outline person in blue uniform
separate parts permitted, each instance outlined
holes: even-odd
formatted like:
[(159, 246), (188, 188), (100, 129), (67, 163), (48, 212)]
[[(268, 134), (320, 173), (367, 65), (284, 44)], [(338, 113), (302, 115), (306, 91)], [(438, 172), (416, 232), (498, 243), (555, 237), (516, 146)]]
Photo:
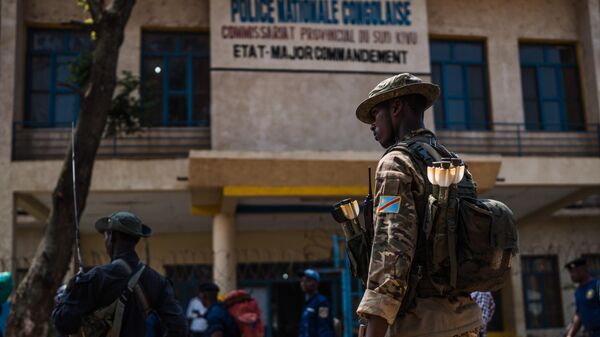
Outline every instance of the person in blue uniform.
[[(104, 235), (105, 248), (113, 263), (95, 267), (86, 273), (72, 278), (64, 290), (57, 295), (57, 302), (52, 314), (53, 320), (56, 330), (62, 335), (76, 334), (84, 322), (83, 318), (91, 314), (96, 310), (107, 306), (116, 300), (123, 292), (131, 275), (122, 264), (116, 262), (121, 259), (131, 271), (137, 271), (141, 266), (140, 260), (134, 248), (141, 238), (151, 236), (151, 229), (142, 222), (135, 214), (128, 212), (116, 212), (107, 217), (100, 218), (95, 225), (97, 231)], [(166, 336), (173, 337), (185, 337), (187, 333), (187, 323), (183, 310), (175, 298), (173, 289), (170, 282), (147, 265), (139, 279), (142, 290), (150, 308), (157, 314), (166, 331)], [(143, 306), (138, 297), (130, 295), (124, 310), (120, 336), (135, 337), (146, 337), (146, 317)]]
[(585, 258), (578, 258), (566, 264), (565, 267), (570, 273), (571, 280), (579, 285), (575, 292), (575, 297), (576, 311), (572, 321), (572, 325), (567, 334), (567, 337), (574, 337), (577, 333), (579, 329), (583, 326), (586, 332), (586, 336), (591, 337), (600, 337), (600, 281), (591, 276), (587, 268)]
[(215, 284), (211, 282), (200, 284), (199, 289), (199, 296), (203, 305), (207, 308), (206, 314), (207, 328), (205, 332), (205, 337), (240, 337), (240, 332), (232, 316), (228, 312), (222, 302), (218, 301), (218, 295), (220, 288)]
[(319, 273), (312, 269), (306, 269), (301, 276), (300, 286), (306, 297), (306, 301), (302, 311), (299, 330), (299, 337), (334, 337), (334, 323), (331, 310), (331, 306), (328, 299), (318, 292), (318, 286), (320, 281), (320, 277)]

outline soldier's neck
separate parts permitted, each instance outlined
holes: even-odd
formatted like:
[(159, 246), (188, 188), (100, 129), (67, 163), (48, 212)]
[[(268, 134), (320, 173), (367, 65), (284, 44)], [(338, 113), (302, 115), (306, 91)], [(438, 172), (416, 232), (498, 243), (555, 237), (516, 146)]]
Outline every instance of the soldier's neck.
[(588, 283), (592, 278), (593, 277), (589, 274), (587, 274), (582, 280), (580, 283), (581, 287), (582, 286)]
[(135, 249), (129, 246), (115, 245), (113, 248), (112, 254), (111, 258), (114, 260), (118, 256), (128, 253), (132, 251), (135, 252)]
[(408, 135), (413, 131), (424, 128), (424, 124), (423, 120), (413, 119), (408, 119), (406, 120), (401, 122), (397, 130), (396, 135), (396, 141), (400, 141)]

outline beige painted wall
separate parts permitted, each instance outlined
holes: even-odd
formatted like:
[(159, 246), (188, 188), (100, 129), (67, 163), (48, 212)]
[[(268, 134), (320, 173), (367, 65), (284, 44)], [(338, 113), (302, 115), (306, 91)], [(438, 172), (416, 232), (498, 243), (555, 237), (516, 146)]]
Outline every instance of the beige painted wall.
[(592, 123), (597, 123), (600, 119), (600, 0), (584, 0), (578, 1), (579, 25), (581, 48), (580, 58), (583, 71), (583, 84), (586, 93), (585, 98), (585, 105), (588, 116), (587, 122)]
[[(355, 109), (378, 83), (391, 75), (291, 73), (249, 72), (218, 71), (211, 74), (211, 122), (212, 148), (216, 150), (277, 151), (301, 150), (328, 151), (350, 150), (355, 151), (381, 151), (381, 147), (374, 139), (368, 125), (362, 123), (355, 118)], [(426, 119), (426, 126), (433, 127), (430, 110)]]

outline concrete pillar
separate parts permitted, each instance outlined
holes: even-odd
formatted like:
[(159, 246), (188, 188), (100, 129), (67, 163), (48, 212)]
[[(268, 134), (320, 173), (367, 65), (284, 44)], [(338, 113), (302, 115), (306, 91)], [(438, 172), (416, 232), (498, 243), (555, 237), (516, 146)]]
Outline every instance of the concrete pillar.
[(12, 149), (12, 130), (13, 118), (19, 105), (20, 82), (19, 77), (21, 64), (19, 56), (21, 54), (19, 38), (23, 28), (22, 21), (22, 1), (16, 0), (2, 0), (0, 4), (0, 52), (0, 121), (0, 178), (0, 234), (0, 271), (14, 271), (15, 266), (13, 262), (14, 257), (15, 217), (14, 195), (10, 178)]
[(225, 293), (237, 288), (237, 279), (236, 275), (237, 259), (235, 245), (236, 234), (235, 227), (235, 219), (233, 214), (218, 213), (213, 219), (213, 281), (221, 288), (221, 292)]
[[(14, 225), (15, 221), (14, 202), (13, 192), (9, 189), (0, 188), (0, 231), (3, 235), (0, 235), (0, 272), (5, 271), (14, 271), (15, 266), (13, 262), (14, 254), (14, 243), (15, 231)], [(2, 176), (8, 176), (8, 174), (4, 174), (3, 170), (8, 169), (7, 165), (0, 163), (0, 171), (2, 175), (0, 178), (0, 186), (7, 186), (8, 182), (9, 181)]]
[(577, 2), (579, 31), (581, 51), (579, 59), (582, 77), (584, 106), (586, 113), (586, 121), (589, 123), (600, 123), (600, 0), (585, 0)]
[[(2, 0), (0, 11), (0, 50), (3, 50), (0, 54), (0, 120), (3, 120), (0, 124), (0, 161), (8, 163), (11, 159), (12, 133), (12, 126), (20, 90), (19, 84), (23, 82), (18, 79), (20, 62), (18, 55), (20, 54), (18, 37), (19, 39), (21, 28), (20, 1), (16, 0)], [(0, 174), (9, 172), (4, 169)]]
[(515, 256), (513, 259), (512, 271), (509, 290), (510, 288), (512, 291), (512, 312), (514, 316), (512, 317), (514, 329), (516, 336), (521, 337), (527, 336), (526, 320), (525, 313), (525, 305), (523, 297), (523, 287), (521, 267), (521, 259), (520, 255)]
[(491, 119), (493, 123), (525, 123), (524, 112), (522, 97), (518, 39), (516, 36), (508, 34), (490, 36), (487, 41), (490, 94)]

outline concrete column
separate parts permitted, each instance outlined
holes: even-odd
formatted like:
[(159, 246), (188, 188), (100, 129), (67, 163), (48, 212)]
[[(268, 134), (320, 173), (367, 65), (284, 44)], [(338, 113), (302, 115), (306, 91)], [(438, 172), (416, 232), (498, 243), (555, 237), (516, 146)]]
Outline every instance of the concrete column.
[(493, 123), (524, 123), (525, 119), (522, 98), (519, 56), (519, 47), (517, 37), (509, 34), (507, 35), (498, 35), (490, 36), (487, 41), (490, 94), (491, 119)]
[[(23, 82), (18, 79), (20, 62), (17, 55), (20, 54), (18, 36), (19, 38), (21, 28), (20, 1), (16, 0), (2, 0), (0, 11), (0, 50), (3, 50), (0, 54), (0, 120), (3, 120), (0, 124), (0, 161), (11, 161), (12, 128), (13, 120), (16, 110), (20, 89), (19, 85)], [(9, 171), (3, 170), (0, 174), (6, 173)]]
[(600, 0), (582, 0), (584, 1), (577, 1), (579, 32), (581, 50), (579, 59), (582, 78), (582, 93), (584, 101), (584, 106), (586, 113), (586, 121), (589, 123), (596, 123), (600, 122), (600, 25)]
[(523, 298), (523, 288), (521, 266), (521, 259), (520, 255), (515, 256), (513, 259), (512, 271), (509, 290), (510, 288), (512, 291), (512, 301), (511, 305), (513, 316), (512, 318), (514, 330), (517, 336), (522, 337), (527, 336), (525, 310), (526, 310)]
[(9, 176), (2, 171), (9, 169), (7, 165), (0, 163), (0, 171), (2, 175), (0, 178), (0, 199), (0, 231), (3, 235), (0, 235), (0, 272), (5, 271), (14, 271), (15, 266), (13, 262), (14, 254), (14, 242), (15, 232), (14, 228), (15, 218), (13, 192), (9, 189), (5, 189), (8, 185), (8, 180), (3, 176)]
[(216, 215), (213, 219), (213, 281), (221, 288), (221, 292), (225, 293), (237, 288), (237, 283), (236, 270), (237, 266), (237, 259), (235, 247), (235, 240), (236, 236), (235, 229), (235, 220), (234, 215), (222, 213)]
[(14, 271), (15, 266), (13, 262), (14, 256), (14, 241), (15, 233), (14, 229), (15, 219), (14, 195), (10, 178), (12, 149), (12, 124), (18, 102), (20, 87), (19, 75), (21, 63), (18, 56), (21, 52), (19, 48), (20, 44), (19, 37), (22, 30), (22, 1), (16, 0), (2, 0), (0, 4), (0, 50), (0, 95), (0, 128), (0, 234), (0, 271)]

